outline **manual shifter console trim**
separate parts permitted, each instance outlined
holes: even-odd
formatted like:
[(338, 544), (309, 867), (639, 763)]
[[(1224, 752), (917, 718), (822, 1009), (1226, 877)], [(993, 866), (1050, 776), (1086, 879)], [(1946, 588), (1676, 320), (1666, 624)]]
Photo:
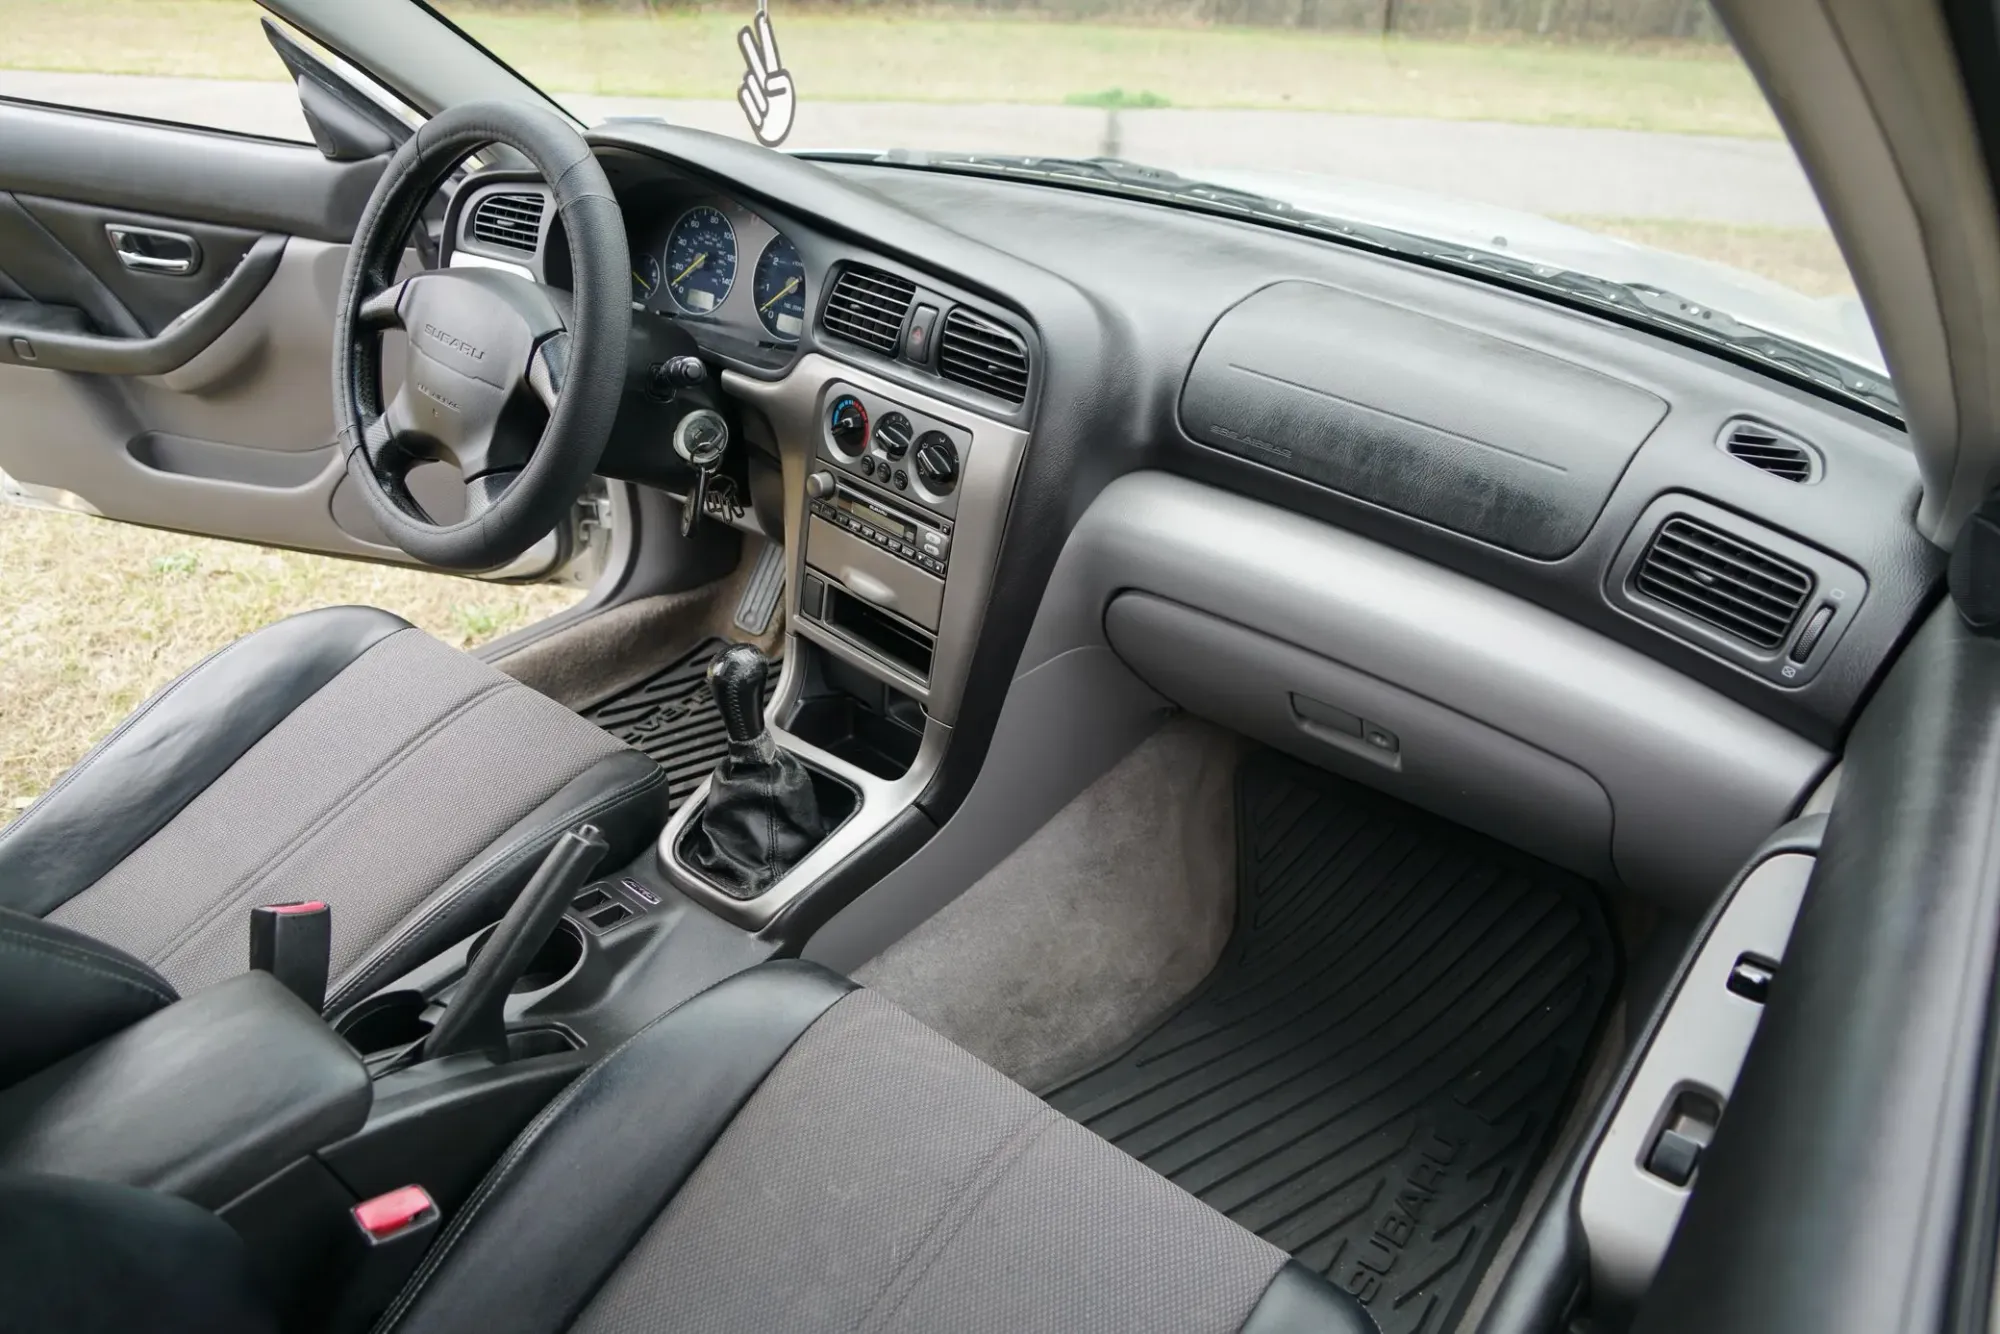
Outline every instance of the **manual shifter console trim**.
[[(749, 931), (762, 932), (819, 880), (868, 843), (923, 792), (949, 739), (950, 729), (932, 719), (928, 725), (916, 758), (906, 775), (893, 781), (880, 779), (774, 725), (770, 727), (771, 738), (807, 762), (853, 785), (861, 795), (856, 811), (765, 892), (752, 899), (737, 899), (720, 889), (686, 864), (679, 854), (682, 838), (708, 798), (711, 782), (706, 778), (669, 821), (656, 847), (662, 872), (675, 888), (716, 915)], [(789, 681), (782, 680), (772, 716), (786, 712)], [(788, 654), (785, 677), (792, 678), (792, 656)]]

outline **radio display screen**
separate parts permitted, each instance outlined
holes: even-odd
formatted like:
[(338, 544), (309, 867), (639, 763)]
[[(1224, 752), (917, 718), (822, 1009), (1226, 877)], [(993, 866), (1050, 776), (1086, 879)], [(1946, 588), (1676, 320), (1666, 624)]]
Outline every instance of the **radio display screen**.
[(858, 519), (895, 537), (904, 544), (914, 544), (919, 540), (916, 528), (908, 520), (877, 507), (858, 497), (842, 493), (836, 502), (840, 508), (852, 514)]

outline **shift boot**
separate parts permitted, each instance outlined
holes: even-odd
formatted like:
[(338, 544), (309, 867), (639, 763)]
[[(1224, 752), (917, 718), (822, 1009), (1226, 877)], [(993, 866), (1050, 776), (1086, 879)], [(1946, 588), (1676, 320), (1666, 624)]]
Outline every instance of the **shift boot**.
[(754, 646), (737, 644), (717, 655), (706, 676), (728, 733), (728, 753), (711, 775), (709, 793), (684, 848), (688, 862), (726, 892), (747, 900), (763, 892), (816, 846), (827, 833), (810, 773), (797, 758), (778, 746), (763, 724), (763, 692), (771, 664)]

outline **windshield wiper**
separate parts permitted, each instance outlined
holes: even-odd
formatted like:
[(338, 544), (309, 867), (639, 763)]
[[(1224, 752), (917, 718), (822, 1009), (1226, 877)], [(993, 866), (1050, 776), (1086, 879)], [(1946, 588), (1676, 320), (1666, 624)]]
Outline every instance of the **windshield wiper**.
[(1651, 285), (1619, 282), (1512, 256), (1302, 209), (1283, 200), (1188, 178), (1168, 170), (1113, 157), (1080, 158), (894, 151), (818, 155), (960, 173), (1035, 180), (1170, 203), (1280, 225), (1456, 271), (1498, 279), (1516, 287), (1602, 311), (1723, 351), (1902, 425), (1900, 403), (1889, 379), (1810, 344), (1741, 322), (1726, 313)]

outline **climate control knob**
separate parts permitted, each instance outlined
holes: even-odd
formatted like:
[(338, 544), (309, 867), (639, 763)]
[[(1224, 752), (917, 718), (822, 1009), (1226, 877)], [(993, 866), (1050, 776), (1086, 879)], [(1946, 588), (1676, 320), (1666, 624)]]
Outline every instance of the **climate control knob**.
[(861, 457), (868, 449), (869, 420), (866, 410), (858, 399), (851, 395), (843, 395), (834, 401), (828, 415), (828, 431), (835, 449), (850, 459)]
[(876, 424), (874, 432), (875, 441), (889, 460), (901, 460), (911, 448), (914, 429), (908, 417), (899, 412), (889, 412)]
[(960, 462), (957, 448), (950, 437), (939, 431), (929, 431), (915, 441), (914, 460), (917, 476), (927, 490), (938, 496), (949, 494), (954, 488), (959, 478)]

